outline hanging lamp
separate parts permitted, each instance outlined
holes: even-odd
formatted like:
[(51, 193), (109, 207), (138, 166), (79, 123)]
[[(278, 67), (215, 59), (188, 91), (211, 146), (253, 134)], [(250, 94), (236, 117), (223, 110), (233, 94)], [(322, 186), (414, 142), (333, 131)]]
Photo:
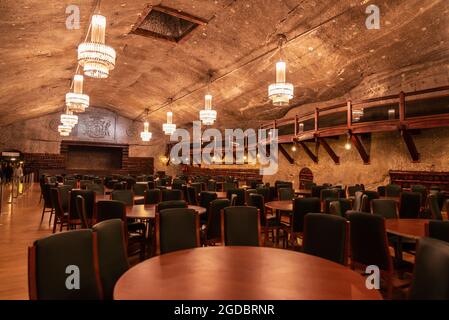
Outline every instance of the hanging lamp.
[(294, 86), (291, 84), (286, 82), (286, 64), (283, 60), (283, 53), (282, 49), (283, 45), (286, 40), (285, 35), (279, 35), (279, 42), (280, 60), (276, 64), (276, 83), (269, 85), (268, 90), (268, 94), (269, 98), (275, 106), (284, 106), (289, 104), (290, 99), (292, 99), (294, 95)]
[(149, 131), (149, 127), (148, 116), (149, 110), (147, 109), (145, 109), (146, 116), (145, 117), (144, 125), (144, 129), (140, 134), (142, 141), (146, 142), (150, 141), (152, 137), (152, 133)]
[(83, 84), (84, 76), (77, 74), (75, 74), (72, 84), (73, 88), (73, 92), (66, 93), (66, 106), (68, 107), (69, 111), (79, 113), (84, 112), (89, 106), (89, 96), (83, 93)]
[(201, 110), (200, 111), (200, 119), (204, 125), (213, 125), (217, 118), (217, 111), (212, 109), (212, 96), (210, 93), (210, 84), (212, 75), (210, 74), (209, 73), (208, 86), (207, 84), (208, 89), (208, 93), (205, 96), (205, 109)]
[[(176, 130), (176, 124), (173, 124), (173, 114), (170, 110), (168, 113), (167, 111), (167, 122), (162, 125), (162, 128), (165, 134), (171, 136)], [(173, 100), (171, 97), (169, 100), (169, 104), (171, 105), (173, 101)]]
[[(107, 78), (110, 70), (113, 70), (115, 66), (116, 52), (112, 47), (105, 45), (106, 16), (95, 14), (92, 17), (90, 27), (91, 38), (89, 42), (85, 41), (78, 46), (78, 62), (83, 67), (85, 76), (86, 75), (93, 78)], [(87, 35), (88, 37), (89, 31)]]

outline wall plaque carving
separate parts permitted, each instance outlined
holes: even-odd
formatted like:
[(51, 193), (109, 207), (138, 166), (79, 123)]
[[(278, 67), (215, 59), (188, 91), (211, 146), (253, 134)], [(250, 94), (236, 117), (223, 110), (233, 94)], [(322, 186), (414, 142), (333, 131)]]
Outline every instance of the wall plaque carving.
[(116, 120), (115, 115), (105, 112), (90, 112), (90, 113), (79, 114), (79, 124), (74, 128), (77, 128), (77, 138), (82, 139), (90, 140), (92, 139), (96, 140), (101, 139), (106, 141), (115, 140), (115, 130)]

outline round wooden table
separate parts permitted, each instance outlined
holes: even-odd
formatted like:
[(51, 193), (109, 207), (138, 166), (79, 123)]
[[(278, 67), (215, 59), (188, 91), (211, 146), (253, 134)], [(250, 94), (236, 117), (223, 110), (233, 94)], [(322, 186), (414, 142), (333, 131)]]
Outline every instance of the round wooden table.
[(269, 208), (273, 210), (288, 211), (293, 211), (293, 201), (291, 200), (284, 200), (280, 201), (273, 201), (265, 203), (265, 207)]
[(296, 189), (295, 191), (294, 189), (294, 193), (297, 195), (298, 195), (302, 196), (307, 197), (311, 196), (312, 192), (311, 190), (307, 189)]
[[(156, 207), (155, 203), (150, 205), (140, 205), (128, 206), (126, 209), (126, 214), (127, 218), (140, 219), (144, 219), (142, 220), (149, 219), (155, 219)], [(193, 209), (200, 215), (204, 214), (206, 212), (206, 208), (204, 208), (199, 206), (189, 205), (188, 207), (189, 209)]]
[(227, 192), (221, 191), (217, 191), (215, 192), (217, 195), (217, 199), (226, 199), (227, 197)]
[(387, 232), (396, 235), (407, 238), (414, 239), (419, 239), (425, 236), (425, 226), (430, 221), (427, 219), (386, 219), (386, 226)]
[[(103, 194), (97, 194), (95, 200), (97, 201), (95, 202), (107, 200), (111, 200), (111, 195), (106, 194), (102, 195)], [(144, 200), (144, 196), (134, 196), (134, 202), (138, 201), (142, 201)]]
[(365, 278), (348, 268), (330, 261), (310, 255), (288, 250), (260, 247), (203, 247), (175, 252), (155, 257), (140, 263), (123, 274), (116, 284), (114, 291), (114, 299), (120, 300), (272, 300), (289, 299), (293, 300), (306, 299), (365, 299), (378, 300), (383, 298), (377, 290), (368, 290), (365, 285)]

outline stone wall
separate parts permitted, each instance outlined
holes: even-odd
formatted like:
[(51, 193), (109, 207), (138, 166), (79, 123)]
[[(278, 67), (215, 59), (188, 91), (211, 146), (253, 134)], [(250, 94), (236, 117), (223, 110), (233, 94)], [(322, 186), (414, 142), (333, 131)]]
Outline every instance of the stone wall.
[[(279, 171), (274, 176), (265, 176), (263, 181), (273, 183), (277, 180), (293, 181), (295, 188), (299, 188), (299, 173), (302, 168), (307, 167), (311, 169), (316, 183), (348, 184), (363, 183), (370, 189), (374, 189), (378, 186), (389, 182), (388, 170), (449, 171), (449, 128), (421, 130), (420, 134), (412, 136), (421, 155), (421, 160), (418, 164), (412, 162), (407, 149), (399, 132), (373, 133), (370, 141), (364, 140), (365, 148), (370, 155), (370, 164), (365, 166), (354, 146), (349, 151), (344, 148), (346, 140), (342, 136), (338, 140), (328, 139), (329, 144), (340, 158), (340, 164), (336, 166), (323, 147), (318, 148), (319, 163), (315, 164), (299, 145), (296, 152), (288, 151), (295, 159), (295, 164), (290, 164), (280, 152), (279, 155)], [(315, 151), (314, 144), (308, 143), (310, 150)]]

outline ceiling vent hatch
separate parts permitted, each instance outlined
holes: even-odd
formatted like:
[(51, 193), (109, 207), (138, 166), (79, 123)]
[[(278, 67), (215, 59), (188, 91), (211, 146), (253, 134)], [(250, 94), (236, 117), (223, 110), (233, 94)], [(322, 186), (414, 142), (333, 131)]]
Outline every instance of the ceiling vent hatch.
[(135, 25), (131, 33), (143, 36), (148, 37), (166, 40), (177, 43), (186, 39), (187, 34), (188, 35), (200, 25), (207, 25), (206, 21), (202, 19), (174, 9), (161, 6), (148, 6)]

